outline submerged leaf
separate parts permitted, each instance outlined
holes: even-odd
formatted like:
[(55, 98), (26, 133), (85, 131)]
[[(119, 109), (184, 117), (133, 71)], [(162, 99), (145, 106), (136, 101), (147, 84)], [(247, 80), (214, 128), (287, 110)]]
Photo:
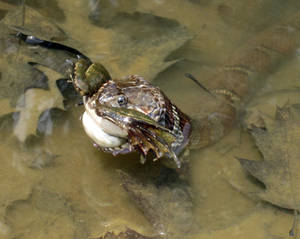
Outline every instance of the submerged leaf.
[(187, 185), (181, 183), (176, 180), (174, 182), (165, 184), (165, 179), (158, 185), (156, 185), (152, 182), (140, 182), (131, 176), (121, 171), (120, 172), (122, 179), (122, 183), (124, 188), (135, 202), (159, 234), (164, 235), (172, 235), (172, 238), (179, 238), (187, 233), (191, 233), (195, 228), (193, 210), (194, 207)]
[[(131, 13), (119, 12), (113, 18), (106, 27), (100, 27), (94, 28), (89, 26), (94, 33), (91, 37), (90, 41), (99, 41), (101, 38), (101, 43), (92, 45), (97, 47), (96, 51), (97, 55), (95, 57), (100, 58), (101, 56), (101, 63), (108, 68), (113, 77), (120, 77), (133, 74), (137, 74), (142, 76), (149, 81), (153, 80), (156, 75), (179, 60), (178, 58), (166, 59), (171, 53), (179, 48), (192, 38), (192, 36), (187, 29), (174, 20), (157, 16), (151, 14), (138, 12)], [(95, 48), (91, 49), (91, 57), (94, 58), (92, 55), (95, 54)], [(84, 47), (90, 47), (88, 45)]]
[(48, 78), (49, 86), (50, 90), (36, 89), (29, 89), (22, 95), (18, 105), (15, 110), (20, 111), (20, 116), (16, 125), (14, 129), (14, 133), (20, 141), (24, 141), (30, 135), (36, 135), (36, 129), (41, 113), (48, 109), (53, 108), (57, 108), (64, 109), (63, 102), (63, 98), (59, 90), (56, 85), (56, 80), (62, 76), (60, 74), (48, 68), (41, 66), (35, 66), (46, 74)]
[[(63, 32), (61, 29), (47, 18), (42, 16), (35, 10), (26, 6), (24, 14), (21, 7), (6, 15), (0, 24), (0, 31), (1, 35), (0, 39), (2, 43), (0, 49), (1, 56), (0, 57), (0, 99), (6, 108), (2, 108), (1, 114), (5, 114), (15, 112), (20, 112), (19, 117), (14, 129), (14, 133), (20, 141), (24, 141), (30, 134), (35, 134), (40, 115), (43, 111), (53, 108), (57, 108), (64, 109), (63, 104), (63, 98), (56, 85), (56, 80), (64, 76), (66, 67), (66, 59), (77, 57), (73, 54), (63, 50), (51, 50), (38, 46), (34, 46), (26, 44), (16, 37), (16, 33), (20, 30), (25, 33), (43, 38), (60, 41), (71, 41)], [(25, 20), (25, 26), (22, 26), (22, 16)]]
[(25, 7), (21, 6), (21, 7), (16, 8), (16, 10), (9, 12), (2, 21), (2, 22), (10, 28), (27, 34), (28, 35), (33, 35), (41, 39), (50, 39), (53, 41), (63, 41), (68, 38), (64, 31), (56, 25), (49, 19), (43, 16), (37, 11), (29, 7)]
[(253, 193), (263, 200), (271, 203), (280, 207), (289, 209), (300, 210), (300, 147), (300, 125), (299, 116), (295, 110), (292, 114), (293, 107), (285, 106), (282, 108), (278, 108), (276, 113), (275, 126), (272, 130), (253, 127), (251, 131), (257, 146), (265, 159), (261, 161), (254, 161), (246, 159), (238, 159), (243, 167), (245, 169), (253, 176), (265, 185), (265, 189)]

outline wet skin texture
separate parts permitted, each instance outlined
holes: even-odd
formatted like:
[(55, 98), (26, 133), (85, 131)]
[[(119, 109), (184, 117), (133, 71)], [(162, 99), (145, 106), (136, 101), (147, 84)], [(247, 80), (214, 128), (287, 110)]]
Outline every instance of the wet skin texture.
[[(171, 102), (158, 87), (153, 86), (141, 77), (136, 75), (131, 75), (121, 79), (112, 79), (103, 66), (98, 63), (89, 64), (85, 59), (80, 59), (74, 63), (70, 73), (70, 77), (76, 88), (83, 96), (85, 109), (86, 111), (83, 117), (83, 123), (85, 130), (90, 137), (94, 140), (96, 147), (106, 152), (109, 152), (115, 155), (138, 151), (141, 156), (141, 161), (144, 163), (148, 154), (153, 155), (154, 160), (164, 157), (172, 158), (179, 169), (182, 165), (178, 156), (187, 145), (191, 131), (190, 119), (173, 104)], [(111, 136), (111, 144), (105, 140)], [(94, 133), (98, 130), (98, 134)]]

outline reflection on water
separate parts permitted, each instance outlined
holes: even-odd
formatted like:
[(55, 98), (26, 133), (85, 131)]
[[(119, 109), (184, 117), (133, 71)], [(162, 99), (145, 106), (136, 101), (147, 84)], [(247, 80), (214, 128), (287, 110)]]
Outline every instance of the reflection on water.
[[(130, 228), (148, 236), (166, 233), (163, 227), (153, 226), (148, 213), (142, 212), (121, 185), (120, 169), (141, 179), (156, 175), (160, 169), (157, 163), (149, 162), (140, 166), (138, 154), (116, 157), (97, 151), (83, 131), (80, 120), (83, 109), (75, 106), (79, 98), (64, 80), (65, 60), (70, 56), (65, 53), (22, 44), (13, 35), (15, 29), (0, 25), (1, 36), (0, 79), (0, 156), (1, 160), (0, 177), (0, 238), (96, 238), (108, 231), (120, 232)], [(186, 113), (191, 114), (198, 110), (207, 111), (207, 104), (198, 101), (204, 92), (195, 87), (194, 83), (184, 78), (184, 73), (189, 72), (196, 76), (203, 84), (210, 84), (207, 79), (216, 72), (217, 66), (230, 61), (233, 54), (239, 55), (248, 39), (253, 38), (288, 17), (300, 13), (300, 3), (295, 0), (282, 1), (276, 0), (255, 1), (159, 0), (144, 1), (140, 0), (73, 1), (69, 0), (37, 1), (27, 0), (27, 4), (50, 19), (32, 22), (25, 17), (24, 25), (15, 23), (28, 31), (48, 40), (54, 39), (76, 48), (95, 61), (101, 61), (109, 70), (113, 78), (131, 74), (139, 74), (154, 82)], [(265, 202), (264, 195), (255, 193), (261, 185), (247, 174), (235, 157), (256, 160), (262, 160), (262, 156), (250, 134), (239, 128), (246, 128), (258, 122), (252, 120), (254, 113), (264, 119), (265, 126), (272, 125), (277, 106), (282, 106), (287, 102), (295, 108), (300, 103), (299, 84), (299, 36), (299, 32), (292, 40), (281, 45), (294, 44), (290, 57), (273, 69), (265, 71), (253, 98), (246, 104), (239, 105), (239, 122), (229, 135), (213, 146), (200, 150), (191, 151), (190, 160), (189, 186), (185, 185), (183, 190), (191, 190), (193, 197), (193, 226), (189, 227), (189, 214), (165, 212), (162, 225), (173, 229), (165, 235), (176, 238), (180, 236), (186, 238), (286, 238), (293, 224), (293, 213)], [(20, 5), (20, 1), (0, 1), (0, 18)], [(297, 174), (293, 170), (291, 174), (293, 189), (294, 206), (287, 208), (298, 210)], [(165, 201), (166, 209), (170, 204), (177, 210), (177, 204), (185, 204), (174, 196)], [(169, 187), (162, 189), (180, 197), (181, 189)], [(299, 31), (299, 21), (295, 21), (293, 27), (289, 26), (290, 31)], [(60, 27), (54, 32), (50, 26), (51, 20)], [(175, 224), (186, 220), (183, 231)], [(165, 211), (163, 202), (153, 204)], [(268, 185), (270, 179), (256, 178)], [(280, 51), (265, 54), (281, 55)], [(176, 215), (176, 220), (169, 215)]]

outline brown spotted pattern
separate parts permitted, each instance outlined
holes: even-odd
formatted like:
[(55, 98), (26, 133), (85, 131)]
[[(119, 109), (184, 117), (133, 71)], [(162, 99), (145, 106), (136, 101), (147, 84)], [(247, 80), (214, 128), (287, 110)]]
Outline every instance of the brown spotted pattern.
[[(141, 77), (136, 75), (130, 75), (130, 76), (120, 79), (111, 80), (102, 85), (98, 92), (92, 96), (90, 102), (94, 102), (92, 108), (99, 109), (104, 106), (111, 107), (125, 107), (123, 108), (134, 110), (146, 115), (171, 132), (175, 136), (175, 140), (170, 144), (170, 150), (177, 155), (183, 150), (188, 143), (191, 130), (190, 119), (173, 104), (171, 102), (158, 87), (153, 86)], [(138, 139), (146, 136), (139, 135), (137, 139), (129, 139), (129, 143), (115, 148), (100, 148), (103, 150), (114, 154), (127, 153), (137, 149), (132, 146), (135, 144), (141, 144)], [(127, 123), (123, 122), (116, 122), (119, 120), (115, 118), (110, 120), (124, 128), (128, 128), (129, 136), (133, 137), (140, 133), (136, 128), (143, 128), (142, 123), (134, 126), (132, 126), (132, 122)], [(152, 146), (139, 145), (137, 150), (141, 151), (143, 155), (146, 155)], [(155, 155), (158, 159), (163, 156), (159, 150)], [(143, 134), (148, 135), (145, 132)]]

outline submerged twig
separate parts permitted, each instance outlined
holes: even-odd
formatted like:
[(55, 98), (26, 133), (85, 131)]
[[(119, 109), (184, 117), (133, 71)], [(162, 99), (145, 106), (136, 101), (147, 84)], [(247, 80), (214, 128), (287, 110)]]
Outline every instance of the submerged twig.
[(209, 94), (214, 97), (216, 96), (209, 90), (198, 81), (193, 75), (189, 73), (185, 73), (185, 76), (190, 79), (194, 82), (201, 88)]

